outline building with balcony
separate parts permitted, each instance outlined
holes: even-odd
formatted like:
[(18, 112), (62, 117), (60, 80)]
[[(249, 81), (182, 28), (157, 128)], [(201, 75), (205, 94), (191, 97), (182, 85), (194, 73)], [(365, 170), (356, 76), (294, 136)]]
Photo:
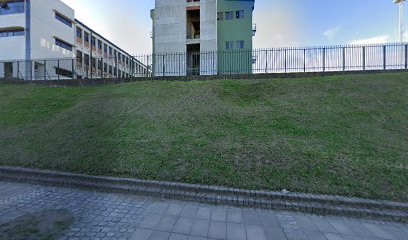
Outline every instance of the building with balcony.
[(75, 18), (75, 11), (60, 0), (2, 0), (0, 4), (0, 78), (9, 78), (31, 80), (86, 78), (146, 76), (149, 72), (148, 68), (129, 54)]
[(169, 75), (208, 75), (230, 73), (252, 73), (252, 38), (254, 33), (252, 18), (255, 0), (155, 0), (155, 8), (150, 12), (153, 23), (152, 39), (153, 45), (153, 72), (156, 76)]

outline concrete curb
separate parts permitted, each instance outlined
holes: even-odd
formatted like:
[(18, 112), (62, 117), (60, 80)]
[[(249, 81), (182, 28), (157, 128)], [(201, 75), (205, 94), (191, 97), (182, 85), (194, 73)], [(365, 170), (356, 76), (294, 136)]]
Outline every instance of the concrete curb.
[(319, 195), (300, 193), (288, 193), (264, 191), (246, 190), (213, 186), (154, 181), (124, 178), (105, 177), (93, 176), (45, 170), (0, 166), (0, 179), (23, 182), (28, 182), (44, 184), (55, 186), (83, 188), (94, 190), (151, 196), (184, 200), (215, 204), (223, 204), (244, 207), (252, 207), (265, 209), (278, 210), (298, 211), (324, 215), (334, 215), (350, 217), (360, 217), (403, 222), (408, 222), (408, 203), (364, 199), (360, 198), (352, 198), (339, 196)]

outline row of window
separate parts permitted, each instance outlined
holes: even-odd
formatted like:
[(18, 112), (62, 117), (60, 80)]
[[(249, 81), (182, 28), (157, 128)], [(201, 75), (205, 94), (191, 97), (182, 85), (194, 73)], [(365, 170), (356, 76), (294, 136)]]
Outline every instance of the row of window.
[[(103, 61), (101, 59), (97, 60), (97, 59), (93, 57), (89, 58), (91, 57), (87, 54), (83, 54), (81, 51), (77, 50), (77, 58), (78, 64), (81, 64), (81, 66), (83, 62), (86, 65), (84, 66), (89, 66), (91, 62), (91, 66), (96, 69), (102, 70), (102, 63)], [(108, 69), (108, 63), (104, 63), (104, 69), (103, 67), (104, 72), (108, 72), (108, 70), (111, 66), (110, 64)], [(142, 72), (142, 70), (140, 65), (138, 65), (137, 71), (140, 72)], [(135, 71), (135, 65), (132, 65), (132, 70)], [(116, 74), (116, 70), (114, 70), (115, 72), (115, 76)], [(112, 68), (116, 69), (116, 67), (114, 67)], [(111, 73), (112, 74), (110, 70), (109, 73)], [(97, 66), (98, 64), (98, 68)]]
[(55, 13), (55, 18), (66, 25), (72, 28), (72, 21), (62, 15), (58, 13)]
[(244, 49), (245, 46), (245, 42), (242, 40), (238, 40), (240, 41), (226, 41), (226, 49)]
[(79, 27), (77, 27), (76, 32), (77, 39), (82, 43), (82, 39), (84, 40), (85, 46), (91, 44), (92, 48), (100, 50), (102, 53), (102, 48), (105, 55), (109, 55), (114, 57), (118, 57), (119, 61), (129, 64), (130, 62), (130, 58), (108, 45), (103, 43), (102, 40), (96, 39), (94, 36), (90, 37), (90, 34)]
[(217, 20), (220, 21), (225, 19), (226, 20), (231, 20), (238, 19), (236, 20), (243, 19), (244, 19), (244, 10), (240, 10), (236, 11), (228, 11), (224, 13), (225, 12), (218, 12), (217, 15)]
[(0, 2), (0, 15), (16, 14), (20, 13), (24, 13), (24, 0), (15, 0), (17, 1), (7, 2)]
[(23, 31), (25, 30), (9, 30), (5, 31), (0, 31), (0, 38), (3, 37), (8, 37), (19, 36), (23, 36), (25, 32)]
[(70, 51), (72, 51), (73, 48), (71, 44), (65, 42), (59, 39), (55, 39), (55, 44), (58, 46)]

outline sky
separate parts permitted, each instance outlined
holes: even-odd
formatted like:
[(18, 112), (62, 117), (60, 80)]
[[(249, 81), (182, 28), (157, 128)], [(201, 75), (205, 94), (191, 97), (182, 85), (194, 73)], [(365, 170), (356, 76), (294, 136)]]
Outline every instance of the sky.
[[(254, 39), (254, 48), (269, 48), (293, 46), (314, 46), (348, 44), (365, 44), (374, 43), (397, 42), (399, 38), (398, 31), (399, 10), (392, 0), (255, 0), (254, 21), (257, 25), (257, 33)], [(150, 35), (152, 24), (150, 17), (150, 9), (154, 8), (154, 0), (62, 0), (75, 10), (75, 17), (120, 47), (132, 54), (139, 54), (150, 53), (152, 48)]]

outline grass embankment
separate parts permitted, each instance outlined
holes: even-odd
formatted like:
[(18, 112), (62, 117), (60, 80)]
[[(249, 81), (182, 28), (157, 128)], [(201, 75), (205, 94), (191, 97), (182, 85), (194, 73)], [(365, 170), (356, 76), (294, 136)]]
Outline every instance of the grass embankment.
[(0, 164), (62, 170), (89, 174), (121, 176), (160, 180), (219, 185), (251, 189), (283, 190), (366, 197), (408, 201), (408, 74), (402, 73), (373, 75), (353, 75), (303, 79), (252, 80), (187, 82), (143, 82), (119, 85), (81, 88), (53, 88), (25, 85), (0, 85)]

